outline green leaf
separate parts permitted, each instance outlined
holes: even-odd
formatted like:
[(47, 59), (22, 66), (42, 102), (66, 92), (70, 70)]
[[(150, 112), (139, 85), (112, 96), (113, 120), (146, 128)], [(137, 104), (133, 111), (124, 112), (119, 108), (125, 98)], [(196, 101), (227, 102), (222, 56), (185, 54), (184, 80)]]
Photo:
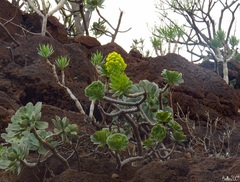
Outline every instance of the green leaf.
[(152, 97), (158, 96), (159, 91), (159, 87), (156, 83), (148, 81), (149, 80), (141, 80), (138, 85), (139, 88), (141, 88), (141, 91), (146, 91), (146, 93), (150, 95)]
[(163, 42), (163, 40), (159, 37), (151, 37), (150, 40), (152, 44), (152, 45), (154, 48), (158, 48), (158, 47), (162, 46)]
[(86, 0), (86, 6), (84, 7), (91, 9), (95, 9), (96, 7), (103, 8), (103, 4), (105, 0)]
[(7, 147), (4, 146), (0, 144), (0, 159), (2, 154), (3, 153), (7, 151)]
[(152, 146), (156, 143), (150, 138), (146, 139), (148, 140), (143, 141), (143, 145), (147, 148), (149, 148), (154, 147)]
[(170, 122), (168, 123), (171, 128), (175, 131), (179, 131), (182, 130), (182, 126), (178, 123), (175, 121)]
[(62, 124), (61, 122), (62, 126), (62, 129), (64, 129), (69, 126), (69, 121), (67, 117), (64, 117), (62, 120)]
[[(19, 121), (19, 125), (14, 125), (18, 128), (20, 124), (21, 129), (22, 128), (25, 128), (29, 126), (29, 120), (26, 119), (20, 120)], [(12, 127), (12, 129), (13, 129), (13, 128)]]
[(127, 148), (128, 144), (128, 140), (126, 135), (118, 133), (114, 133), (116, 134), (113, 134), (109, 136), (108, 137), (106, 141), (107, 144), (110, 150), (120, 152), (120, 151), (124, 151)]
[(36, 121), (35, 123), (35, 127), (40, 130), (43, 130), (48, 128), (48, 123), (46, 122), (40, 121)]
[(162, 72), (162, 74), (161, 74), (164, 78), (167, 83), (171, 86), (179, 86), (180, 84), (184, 82), (182, 78), (182, 74), (176, 71), (170, 71), (166, 69), (165, 68)]
[[(158, 86), (156, 83), (148, 81), (149, 80), (141, 80), (138, 84), (134, 84), (131, 89), (131, 93), (133, 93), (146, 92), (147, 96), (145, 100), (141, 105), (142, 108), (145, 113), (149, 119), (152, 123), (152, 124), (156, 124), (156, 121), (154, 121), (155, 117), (155, 111), (156, 113), (158, 109), (159, 111), (159, 91), (160, 91)], [(142, 98), (140, 97), (132, 99), (127, 99), (130, 101), (138, 101)]]
[(132, 86), (132, 82), (126, 74), (122, 73), (123, 74), (114, 74), (110, 76), (110, 88), (111, 88), (109, 92), (114, 94), (113, 95), (113, 96), (117, 96), (121, 97), (124, 94), (129, 94), (130, 92), (130, 90)]
[(95, 144), (99, 145), (99, 147), (102, 147), (106, 145), (106, 141), (108, 137), (110, 134), (109, 130), (108, 128), (104, 128), (100, 131), (97, 131), (90, 137), (92, 142)]
[(54, 133), (60, 135), (64, 144), (69, 143), (71, 143), (72, 139), (77, 138), (77, 134), (78, 126), (75, 124), (70, 124), (68, 118), (66, 117), (65, 116), (62, 120), (59, 116), (55, 116), (55, 119), (52, 119), (52, 121), (55, 127), (54, 129)]
[(65, 134), (66, 133), (70, 133), (70, 129), (67, 127), (65, 128), (64, 129)]
[(28, 150), (26, 146), (22, 143), (18, 144), (16, 143), (12, 143), (12, 146), (11, 146), (4, 151), (3, 152), (0, 157), (0, 169), (8, 170), (14, 172), (12, 173), (18, 174), (20, 173), (22, 164), (21, 161), (25, 159), (28, 154)]
[(97, 50), (96, 53), (93, 53), (90, 60), (91, 62), (94, 66), (101, 65), (102, 65), (104, 61), (104, 57), (102, 53)]
[(221, 48), (222, 47), (222, 43), (221, 42), (217, 37), (214, 37), (211, 41), (211, 45), (216, 48), (219, 48), (217, 47)]
[(78, 130), (78, 126), (75, 124), (69, 124), (68, 127), (70, 131), (70, 132), (74, 132)]
[(166, 129), (163, 125), (159, 124), (158, 124), (151, 129), (150, 138), (154, 140), (154, 141), (161, 142), (165, 139), (166, 135)]
[(85, 95), (91, 100), (102, 100), (105, 94), (105, 89), (106, 89), (104, 84), (100, 81), (95, 81), (93, 82), (88, 86), (85, 88)]
[(105, 24), (106, 23), (105, 21), (100, 19), (99, 17), (97, 22), (93, 22), (91, 29), (90, 29), (95, 37), (97, 38), (103, 35), (107, 30), (107, 28)]
[(70, 61), (70, 59), (66, 56), (60, 56), (55, 60), (55, 64), (62, 70), (68, 66)]
[(16, 141), (21, 142), (19, 141), (24, 140), (23, 137), (26, 134), (30, 132), (31, 132), (32, 128), (35, 127), (36, 122), (39, 127), (45, 127), (45, 123), (44, 125), (40, 125), (39, 121), (41, 117), (41, 113), (42, 103), (40, 102), (36, 103), (36, 105), (33, 105), (30, 101), (26, 106), (20, 107), (12, 117), (11, 120), (11, 122), (6, 129), (6, 132), (8, 133), (4, 133), (1, 135), (6, 141), (7, 142), (12, 143), (13, 141), (18, 142)]
[(39, 115), (41, 112), (42, 106), (42, 102), (37, 102), (35, 106), (34, 105), (34, 109), (35, 115)]
[(55, 117), (56, 118), (51, 120), (53, 124), (56, 128), (58, 130), (62, 130), (62, 125), (61, 124), (62, 122), (60, 117), (56, 115)]
[(9, 160), (4, 160), (0, 158), (0, 169), (5, 170), (9, 168), (12, 162)]
[(46, 154), (47, 150), (45, 149), (43, 145), (40, 145), (38, 149), (38, 153), (42, 155)]
[(16, 160), (18, 157), (18, 155), (14, 152), (10, 152), (8, 155), (8, 159), (12, 161)]
[(239, 62), (240, 62), (240, 54), (238, 52), (235, 57), (236, 61)]
[(160, 111), (156, 113), (156, 119), (157, 119), (159, 123), (166, 123), (170, 122), (173, 118), (172, 119), (172, 114), (170, 112), (166, 111)]
[(220, 29), (221, 30), (218, 30), (215, 36), (222, 42), (225, 41), (225, 32), (224, 31)]
[(31, 134), (28, 135), (28, 140), (25, 141), (25, 144), (28, 146), (29, 150), (33, 151), (37, 151), (39, 148), (41, 144), (38, 139), (34, 136), (35, 135), (31, 133)]
[(239, 43), (239, 38), (238, 40), (236, 36), (231, 36), (229, 40), (230, 45), (233, 47), (237, 46)]
[(50, 57), (53, 53), (54, 52), (53, 49), (52, 45), (46, 44), (42, 44), (44, 45), (39, 45), (38, 52), (39, 55), (45, 58), (46, 58)]
[(107, 70), (106, 71), (106, 67), (105, 64), (100, 64), (102, 65), (98, 65), (96, 66), (97, 70), (97, 71), (101, 76), (108, 77), (110, 76)]
[(32, 112), (33, 114), (34, 107), (32, 103), (31, 102), (27, 103), (27, 104), (24, 108), (23, 106), (24, 111), (26, 108), (26, 114), (27, 112), (28, 116), (31, 116)]
[(181, 131), (174, 131), (171, 136), (172, 140), (178, 142), (178, 143), (182, 143), (182, 142), (186, 141), (187, 138), (185, 134)]

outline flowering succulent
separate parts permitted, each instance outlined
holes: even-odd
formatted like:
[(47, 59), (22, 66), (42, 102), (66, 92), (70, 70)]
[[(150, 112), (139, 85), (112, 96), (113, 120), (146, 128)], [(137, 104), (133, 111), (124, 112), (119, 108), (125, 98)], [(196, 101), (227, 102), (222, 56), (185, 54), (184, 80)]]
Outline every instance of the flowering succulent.
[(121, 55), (116, 52), (111, 52), (113, 53), (108, 54), (108, 57), (107, 55), (105, 66), (109, 76), (112, 74), (116, 74), (123, 73), (127, 66), (127, 65)]
[[(97, 52), (92, 55), (91, 61), (100, 75), (108, 78), (105, 84), (100, 81), (95, 81), (85, 88), (85, 95), (91, 100), (97, 100), (111, 103), (113, 107), (109, 112), (105, 112), (104, 108), (100, 107), (102, 114), (112, 118), (112, 123), (108, 127), (94, 133), (91, 137), (91, 141), (99, 147), (107, 146), (116, 159), (119, 169), (128, 163), (144, 159), (145, 154), (153, 157), (157, 156), (160, 158), (168, 157), (173, 153), (174, 148), (168, 152), (165, 152), (164, 157), (160, 153), (160, 149), (155, 149), (161, 147), (166, 148), (162, 142), (168, 137), (174, 142), (174, 147), (176, 143), (180, 143), (180, 144), (186, 140), (186, 135), (183, 133), (181, 125), (174, 120), (173, 111), (165, 102), (165, 96), (169, 91), (168, 89), (173, 86), (177, 86), (183, 83), (182, 74), (176, 71), (163, 70), (161, 74), (166, 82), (165, 87), (161, 88), (155, 83), (147, 80), (142, 80), (138, 83), (133, 84), (130, 78), (124, 72), (127, 66), (127, 65), (121, 55), (116, 52), (109, 53), (104, 61), (102, 53)], [(133, 156), (123, 159), (119, 152), (126, 150), (130, 143), (137, 147), (137, 156)], [(144, 137), (145, 141), (141, 137), (141, 126), (138, 124), (143, 122), (149, 126), (149, 132)], [(133, 138), (135, 143), (133, 143), (129, 138)], [(146, 147), (146, 151), (142, 150)]]

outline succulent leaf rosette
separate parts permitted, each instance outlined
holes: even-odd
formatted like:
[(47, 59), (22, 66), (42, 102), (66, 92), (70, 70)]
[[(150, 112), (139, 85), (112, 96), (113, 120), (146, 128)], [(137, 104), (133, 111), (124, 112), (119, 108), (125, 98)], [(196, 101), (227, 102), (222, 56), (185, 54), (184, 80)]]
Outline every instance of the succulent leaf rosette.
[(105, 65), (108, 75), (109, 76), (113, 74), (118, 74), (123, 73), (127, 66), (127, 65), (121, 55), (116, 52), (111, 52), (113, 53), (108, 54), (108, 56), (107, 56)]

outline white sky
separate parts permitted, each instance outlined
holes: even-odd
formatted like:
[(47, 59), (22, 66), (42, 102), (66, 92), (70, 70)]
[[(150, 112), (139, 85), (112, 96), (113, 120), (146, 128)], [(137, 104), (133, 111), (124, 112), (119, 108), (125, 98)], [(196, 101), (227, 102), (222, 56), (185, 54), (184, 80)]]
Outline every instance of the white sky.
[[(133, 39), (137, 39), (144, 38), (145, 51), (149, 49), (152, 54), (153, 50), (150, 40), (151, 33), (151, 29), (153, 29), (156, 20), (158, 20), (155, 5), (155, 0), (105, 0), (103, 4), (104, 8), (103, 9), (99, 8), (100, 13), (112, 24), (115, 29), (117, 25), (121, 9), (124, 12), (122, 18), (122, 19), (119, 31), (123, 31), (132, 28), (128, 32), (122, 33), (118, 33), (115, 42), (121, 46), (128, 52), (131, 50), (130, 46), (132, 45)], [(111, 41), (111, 37), (105, 36), (101, 36), (103, 37), (98, 38), (102, 45), (109, 43)], [(94, 21), (98, 21), (99, 16), (98, 16), (96, 11), (94, 11), (92, 17), (90, 24), (91, 26)], [(50, 9), (54, 8), (55, 0), (49, 0), (50, 3), (53, 4)], [(58, 12), (53, 15), (59, 18)], [(113, 32), (109, 27), (109, 29), (113, 34)], [(10, 2), (13, 0), (9, 0)], [(40, 0), (37, 1), (41, 2)]]
[[(122, 21), (120, 26), (120, 30), (128, 30), (131, 26), (131, 30), (125, 33), (118, 33), (117, 37), (115, 42), (124, 48), (128, 53), (131, 48), (132, 42), (133, 39), (137, 39), (144, 38), (145, 47), (151, 51), (153, 51), (150, 40), (151, 33), (151, 29), (153, 28), (155, 22), (158, 20), (154, 0), (105, 0), (104, 5), (104, 9), (100, 9), (100, 13), (115, 27), (116, 27), (121, 9), (124, 13), (123, 14)], [(99, 38), (99, 40), (103, 45), (111, 41), (111, 37), (104, 36)], [(91, 20), (97, 21), (98, 17), (96, 12), (95, 11)]]
[[(150, 50), (150, 55), (155, 56), (150, 40), (151, 34), (151, 30), (153, 29), (155, 24), (158, 25), (160, 24), (160, 20), (159, 20), (157, 11), (158, 11), (155, 7), (156, 0), (105, 0), (103, 9), (99, 9), (101, 14), (116, 28), (118, 21), (121, 9), (124, 12), (122, 18), (122, 19), (119, 31), (123, 31), (131, 28), (131, 30), (127, 32), (123, 33), (118, 33), (115, 42), (121, 46), (128, 52), (130, 51), (130, 47), (134, 41), (131, 40), (135, 39), (139, 40), (141, 38), (145, 39), (144, 44), (145, 44), (144, 51)], [(98, 39), (102, 45), (109, 43), (111, 41), (111, 37), (103, 36)], [(94, 11), (91, 20), (90, 25), (99, 18), (96, 11)], [(182, 48), (180, 54), (186, 58), (190, 60), (190, 54), (186, 53)], [(170, 17), (180, 22), (181, 21), (178, 16), (174, 16)], [(229, 17), (225, 15), (226, 19), (226, 26), (230, 22), (228, 21)], [(56, 0), (48, 0), (54, 4)], [(214, 16), (216, 16), (217, 12), (214, 12)], [(55, 17), (59, 17), (56, 12)], [(113, 33), (114, 30), (108, 29)], [(238, 18), (238, 16), (235, 17)]]

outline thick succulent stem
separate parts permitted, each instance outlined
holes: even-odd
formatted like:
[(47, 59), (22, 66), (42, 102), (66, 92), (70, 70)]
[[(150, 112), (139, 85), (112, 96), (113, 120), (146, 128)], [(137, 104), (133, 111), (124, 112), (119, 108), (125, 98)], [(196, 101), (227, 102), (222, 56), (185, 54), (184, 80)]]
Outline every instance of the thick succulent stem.
[(56, 149), (47, 142), (40, 137), (37, 133), (37, 131), (34, 127), (32, 130), (34, 135), (41, 144), (42, 142), (43, 146), (44, 146), (50, 150), (51, 150), (51, 151), (55, 157), (61, 161), (67, 168), (68, 169), (70, 169), (70, 166), (67, 160), (61, 155), (56, 151)]

